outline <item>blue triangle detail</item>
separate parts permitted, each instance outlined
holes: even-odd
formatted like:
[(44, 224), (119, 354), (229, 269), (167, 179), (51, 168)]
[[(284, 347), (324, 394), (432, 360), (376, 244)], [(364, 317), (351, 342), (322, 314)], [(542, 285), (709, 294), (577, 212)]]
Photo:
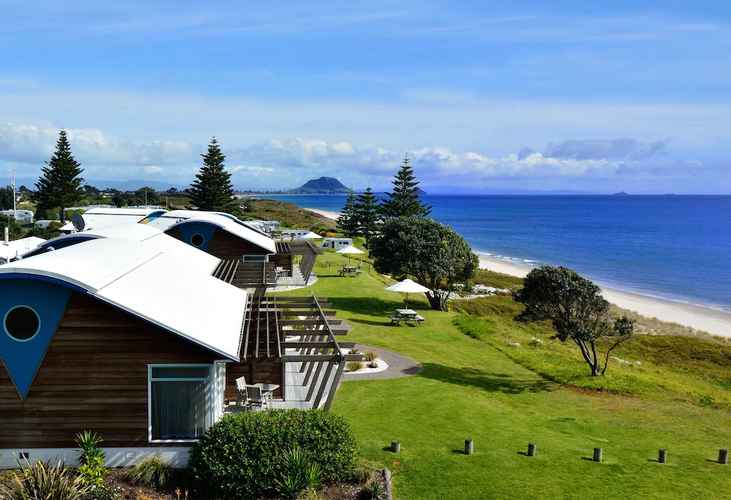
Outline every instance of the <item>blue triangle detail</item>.
[[(37, 280), (8, 279), (0, 281), (0, 357), (21, 398), (26, 398), (39, 368), (43, 360), (70, 298), (71, 289)], [(35, 310), (40, 319), (40, 328), (37, 334), (28, 341), (20, 342), (8, 335), (4, 323), (5, 315), (16, 306), (27, 306)]]

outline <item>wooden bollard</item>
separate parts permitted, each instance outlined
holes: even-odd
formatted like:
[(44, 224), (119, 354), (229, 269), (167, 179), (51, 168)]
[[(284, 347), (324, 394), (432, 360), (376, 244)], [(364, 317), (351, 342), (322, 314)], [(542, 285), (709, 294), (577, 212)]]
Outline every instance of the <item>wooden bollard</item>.
[(727, 465), (728, 463), (728, 449), (719, 449), (718, 458), (718, 463), (720, 464)]
[(667, 456), (666, 451), (665, 449), (659, 449), (658, 454), (658, 463), (663, 464), (665, 464), (667, 460)]
[(528, 446), (527, 452), (527, 456), (531, 457), (536, 456), (537, 448), (535, 444), (533, 443), (529, 443)]
[(400, 442), (398, 441), (392, 441), (391, 444), (391, 451), (395, 453), (399, 453), (401, 448)]
[(474, 443), (472, 439), (466, 439), (464, 442), (464, 454), (467, 455), (472, 455), (474, 452)]
[(603, 451), (602, 448), (594, 448), (593, 453), (593, 461), (598, 462), (602, 462)]

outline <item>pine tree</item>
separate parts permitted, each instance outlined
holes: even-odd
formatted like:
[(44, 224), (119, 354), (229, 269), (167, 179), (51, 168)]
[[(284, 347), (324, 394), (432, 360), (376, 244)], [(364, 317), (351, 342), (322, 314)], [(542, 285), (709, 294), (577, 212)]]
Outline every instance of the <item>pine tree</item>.
[(83, 198), (83, 179), (80, 174), (84, 171), (73, 157), (66, 132), (61, 129), (54, 154), (42, 169), (42, 175), (36, 183), (36, 196), (38, 212), (42, 213), (49, 209), (59, 207), (59, 218), (61, 222), (65, 223), (65, 209)]
[(376, 197), (369, 186), (364, 192), (359, 195), (354, 210), (358, 223), (358, 233), (364, 237), (366, 242), (366, 247), (369, 244), (371, 237), (375, 235), (378, 229), (379, 217), (379, 209), (376, 201)]
[(415, 216), (424, 217), (429, 215), (432, 207), (422, 204), (419, 198), (418, 187), (419, 182), (417, 181), (407, 156), (403, 162), (393, 181), (393, 189), (381, 206), (381, 213), (386, 217), (402, 217)]
[(236, 210), (234, 199), (233, 187), (231, 181), (231, 174), (225, 170), (225, 158), (215, 137), (213, 137), (208, 147), (207, 153), (202, 155), (203, 164), (189, 190), (191, 203), (200, 210), (228, 212), (232, 212)]
[(357, 235), (359, 223), (358, 216), (356, 212), (356, 198), (353, 192), (350, 190), (345, 205), (340, 215), (337, 220), (337, 227), (345, 236), (350, 237)]

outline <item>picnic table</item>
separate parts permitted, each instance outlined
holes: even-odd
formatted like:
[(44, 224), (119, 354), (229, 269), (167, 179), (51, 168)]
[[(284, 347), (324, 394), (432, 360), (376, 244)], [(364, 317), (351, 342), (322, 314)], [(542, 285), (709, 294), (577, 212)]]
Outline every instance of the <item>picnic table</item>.
[(415, 311), (411, 309), (396, 309), (390, 318), (391, 324), (399, 326), (402, 321), (408, 324), (411, 323), (415, 324), (417, 326), (425, 319)]
[(353, 265), (345, 265), (340, 269), (339, 274), (341, 276), (356, 276), (360, 271), (360, 270), (359, 266)]

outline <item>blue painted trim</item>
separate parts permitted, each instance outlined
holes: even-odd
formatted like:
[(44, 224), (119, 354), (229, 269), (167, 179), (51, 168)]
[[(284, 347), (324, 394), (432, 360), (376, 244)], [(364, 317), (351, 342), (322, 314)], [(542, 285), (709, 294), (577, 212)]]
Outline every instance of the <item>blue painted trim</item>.
[(62, 279), (49, 276), (21, 272), (4, 273), (0, 273), (0, 280), (15, 280), (19, 279), (26, 280), (32, 280), (44, 282), (65, 287), (77, 292), (87, 294), (88, 290), (80, 286)]
[[(195, 248), (205, 251), (207, 251), (210, 243), (215, 233), (219, 229), (218, 225), (205, 221), (190, 220), (192, 221), (184, 221), (175, 225), (170, 229), (177, 228), (180, 232), (182, 241), (189, 244)], [(192, 241), (193, 235), (200, 234), (203, 238), (203, 242), (200, 246), (193, 245)]]
[(5, 318), (8, 312), (21, 305), (31, 307), (40, 318), (40, 327), (35, 336), (25, 341), (19, 341), (6, 334), (4, 327), (0, 337), (0, 357), (21, 398), (26, 398), (39, 368), (41, 365), (51, 341), (65, 312), (72, 290), (66, 287), (39, 280), (14, 279), (16, 280), (4, 280), (2, 288), (3, 293), (0, 297), (0, 316)]

